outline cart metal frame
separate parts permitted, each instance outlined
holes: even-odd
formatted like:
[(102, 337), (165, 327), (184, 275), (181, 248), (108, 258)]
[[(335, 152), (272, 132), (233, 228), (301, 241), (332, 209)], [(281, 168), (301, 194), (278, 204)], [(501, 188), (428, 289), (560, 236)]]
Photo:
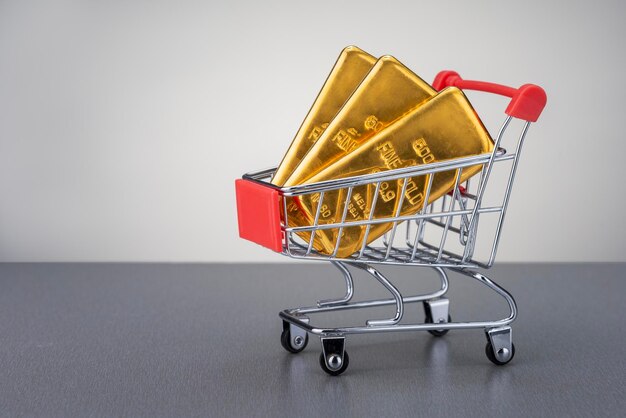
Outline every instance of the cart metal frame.
[[(545, 91), (536, 85), (525, 85), (517, 89), (490, 83), (464, 80), (455, 72), (445, 71), (438, 75), (433, 85), (438, 90), (451, 85), (466, 89), (480, 90), (504, 95), (512, 98), (506, 111), (507, 115), (495, 139), (493, 152), (486, 154), (317, 183), (280, 188), (269, 183), (275, 168), (243, 175), (244, 180), (275, 191), (280, 196), (281, 216), (281, 253), (291, 258), (329, 262), (340, 271), (346, 285), (345, 296), (339, 299), (321, 300), (314, 306), (285, 309), (278, 314), (284, 323), (280, 341), (285, 349), (295, 354), (306, 348), (309, 333), (320, 337), (322, 349), (320, 364), (323, 370), (332, 375), (342, 374), (348, 366), (349, 358), (344, 346), (347, 335), (383, 332), (426, 331), (439, 337), (451, 330), (468, 329), (483, 329), (487, 338), (486, 355), (494, 364), (501, 365), (510, 362), (515, 353), (511, 325), (517, 315), (517, 307), (513, 296), (477, 269), (489, 269), (495, 261), (503, 224), (524, 141), (531, 122), (535, 122), (546, 103)], [(448, 290), (448, 271), (475, 279), (504, 299), (508, 305), (509, 315), (500, 319), (488, 321), (452, 322), (449, 313), (449, 301), (445, 296)], [(392, 282), (372, 265), (428, 266), (437, 273), (441, 283), (439, 289), (427, 294), (404, 296)], [(456, 181), (450, 193), (411, 215), (399, 216), (409, 178), (427, 175), (424, 201), (428, 202), (434, 173), (454, 171)], [(366, 226), (363, 248), (346, 258), (336, 258), (339, 241), (330, 255), (318, 253), (313, 247), (314, 231), (334, 229), (339, 237), (344, 228), (359, 225)], [(311, 324), (310, 314), (395, 305), (395, 315), (390, 318), (366, 320), (365, 325), (331, 328), (324, 328)], [(290, 226), (286, 197), (319, 194), (315, 220), (308, 226)], [(392, 294), (390, 298), (353, 302), (354, 284), (350, 269), (364, 270)], [(372, 219), (381, 184), (393, 181), (403, 182), (396, 216)], [(374, 187), (369, 220), (345, 221), (353, 188), (365, 185)], [(342, 218), (338, 222), (322, 224), (319, 220), (325, 193), (340, 190), (345, 191)], [(478, 235), (480, 218), (488, 214), (497, 216), (495, 231), (490, 235), (491, 249), (485, 262), (474, 256)], [(507, 182), (498, 204), (484, 205), (484, 199), (494, 167), (509, 162)], [(402, 323), (405, 303), (423, 303), (425, 314), (425, 323)], [(511, 152), (502, 147), (503, 138), (513, 118), (525, 120)], [(392, 228), (384, 237), (366, 245), (370, 226), (381, 222), (394, 224)], [(477, 185), (470, 179), (460, 184), (463, 169), (481, 165)], [(310, 232), (310, 240), (305, 241), (298, 237), (297, 232)], [(427, 230), (437, 238), (428, 240)]]

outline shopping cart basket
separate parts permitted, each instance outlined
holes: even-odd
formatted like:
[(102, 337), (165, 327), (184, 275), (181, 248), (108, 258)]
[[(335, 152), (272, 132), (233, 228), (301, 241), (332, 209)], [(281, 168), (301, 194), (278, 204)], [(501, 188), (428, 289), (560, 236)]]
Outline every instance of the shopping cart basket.
[[(341, 271), (347, 287), (345, 296), (339, 299), (318, 301), (316, 306), (287, 309), (279, 313), (284, 325), (280, 343), (290, 353), (299, 353), (307, 345), (309, 333), (320, 337), (322, 349), (320, 364), (323, 370), (332, 375), (339, 375), (348, 368), (349, 358), (345, 346), (345, 337), (351, 334), (402, 331), (427, 331), (436, 336), (442, 336), (450, 330), (463, 329), (484, 329), (487, 338), (486, 355), (494, 364), (503, 365), (511, 361), (515, 352), (510, 325), (518, 314), (513, 296), (477, 269), (488, 269), (493, 265), (523, 143), (530, 124), (537, 120), (546, 103), (546, 94), (540, 86), (526, 84), (517, 89), (487, 82), (464, 80), (454, 71), (441, 71), (432, 85), (437, 91), (449, 86), (498, 94), (512, 98), (505, 111), (506, 117), (496, 137), (493, 152), (485, 154), (310, 184), (280, 188), (269, 183), (275, 168), (247, 174), (236, 182), (238, 216), (240, 236), (290, 257), (298, 259), (328, 261)], [(448, 272), (453, 272), (476, 279), (508, 302), (510, 314), (504, 319), (476, 322), (452, 322), (449, 313), (449, 300), (444, 297), (448, 289)], [(342, 190), (345, 199), (342, 207), (347, 209), (353, 188), (366, 185), (375, 187), (370, 208), (375, 207), (381, 185), (389, 181), (404, 182), (396, 216), (372, 219), (373, 208), (367, 220), (346, 221), (346, 209), (340, 221), (332, 223), (318, 223), (325, 194)], [(430, 267), (436, 271), (442, 285), (436, 292), (412, 296), (403, 296), (390, 280), (372, 266), (379, 264)], [(399, 216), (408, 180), (416, 176), (428, 175), (424, 201), (428, 202), (434, 173), (452, 172), (456, 181), (451, 192), (414, 214)], [(318, 253), (313, 247), (314, 231), (335, 230), (340, 237), (343, 229), (356, 226), (366, 227), (362, 248), (347, 258)], [(312, 325), (309, 316), (316, 313), (385, 306), (395, 304), (395, 315), (388, 319), (372, 319), (359, 326), (327, 328)], [(394, 296), (386, 299), (352, 302), (354, 286), (350, 268), (362, 269), (373, 277)], [(319, 194), (315, 219), (309, 226), (290, 226), (286, 197), (312, 195)], [(403, 323), (404, 304), (422, 302), (425, 313), (425, 323)], [(503, 148), (503, 138), (513, 118), (521, 120), (521, 130), (512, 152)], [(388, 233), (369, 244), (365, 243), (370, 227), (379, 223), (389, 223), (393, 225)], [(494, 204), (485, 197), (496, 173), (504, 173)], [(463, 170), (477, 165), (482, 168), (476, 180), (460, 181)], [(476, 253), (478, 238), (487, 241), (488, 254), (479, 257)], [(491, 228), (485, 232), (479, 226), (479, 219), (491, 218)], [(309, 232), (311, 240), (304, 240), (296, 233)]]

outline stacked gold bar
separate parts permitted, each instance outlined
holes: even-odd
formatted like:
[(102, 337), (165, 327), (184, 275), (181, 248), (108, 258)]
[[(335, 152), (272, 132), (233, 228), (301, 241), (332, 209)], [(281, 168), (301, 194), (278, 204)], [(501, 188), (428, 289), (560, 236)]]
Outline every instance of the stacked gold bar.
[[(412, 166), (490, 152), (493, 148), (493, 142), (465, 96), (457, 88), (448, 88), (439, 93), (392, 56), (384, 56), (377, 60), (356, 47), (348, 47), (343, 51), (273, 178), (272, 183), (281, 186), (292, 186)], [(415, 214), (425, 205), (427, 184), (431, 183), (428, 204), (450, 191), (457, 180), (455, 172), (440, 172), (431, 179), (428, 175), (371, 185), (354, 187), (351, 191), (344, 189), (318, 194), (287, 198), (289, 226), (312, 226), (319, 206), (319, 224), (338, 223), (346, 215), (345, 222)], [(315, 233), (313, 247), (321, 253), (347, 257), (382, 235), (392, 227), (392, 222), (368, 226), (357, 226), (319, 230)], [(462, 182), (481, 170), (479, 166), (464, 169), (458, 181)], [(307, 242), (310, 238), (310, 233), (300, 232), (300, 236)]]
[(272, 179), (272, 184), (283, 186), (291, 174), (337, 114), (341, 108), (375, 64), (376, 58), (354, 46), (348, 46), (341, 53), (310, 110), (302, 124)]

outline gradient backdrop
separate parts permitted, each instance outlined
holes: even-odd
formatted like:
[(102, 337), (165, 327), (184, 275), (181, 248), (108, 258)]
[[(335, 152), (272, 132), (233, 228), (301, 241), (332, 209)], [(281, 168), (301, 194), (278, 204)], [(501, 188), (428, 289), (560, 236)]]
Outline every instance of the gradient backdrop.
[[(246, 172), (278, 164), (342, 47), (352, 43), (376, 55), (393, 54), (429, 82), (440, 69), (456, 69), (462, 76), (517, 86), (531, 81), (544, 87), (548, 94), (548, 108), (529, 132), (500, 247), (498, 261), (624, 261), (626, 250), (625, 192), (622, 163), (625, 151), (624, 124), (626, 83), (624, 2), (534, 1), (515, 2), (413, 1), (266, 1), (260, 2), (162, 1), (0, 1), (0, 261), (282, 261), (287, 259), (237, 238), (233, 180)], [(502, 120), (506, 99), (471, 96), (489, 129), (495, 129)]]

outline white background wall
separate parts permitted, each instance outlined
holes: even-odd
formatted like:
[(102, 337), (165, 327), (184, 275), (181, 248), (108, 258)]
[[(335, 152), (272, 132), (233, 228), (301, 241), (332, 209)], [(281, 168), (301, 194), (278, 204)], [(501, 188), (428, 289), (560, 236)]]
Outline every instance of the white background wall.
[[(238, 238), (237, 233), (233, 180), (245, 172), (278, 164), (342, 47), (352, 43), (376, 55), (392, 54), (428, 81), (441, 69), (455, 69), (468, 78), (483, 79), (517, 86), (530, 81), (545, 87), (549, 103), (539, 122), (530, 129), (499, 253), (499, 261), (624, 261), (626, 251), (623, 172), (624, 150), (626, 6), (620, 1), (592, 2), (342, 1), (188, 2), (0, 1), (0, 261), (281, 261), (286, 259)], [(498, 124), (507, 100), (499, 99), (481, 109), (489, 129)]]

